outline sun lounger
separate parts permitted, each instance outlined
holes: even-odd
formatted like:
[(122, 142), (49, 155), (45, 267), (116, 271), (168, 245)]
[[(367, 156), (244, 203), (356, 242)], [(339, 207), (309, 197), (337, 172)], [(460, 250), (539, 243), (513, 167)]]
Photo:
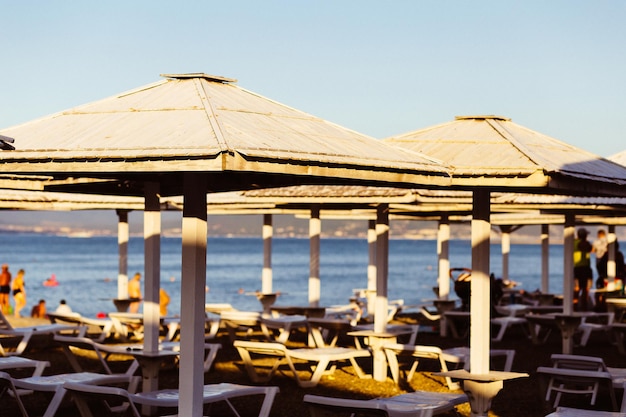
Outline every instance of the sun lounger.
[[(10, 375), (4, 372), (0, 372), (0, 397), (1, 397), (8, 392), (15, 400), (22, 417), (29, 417), (27, 412), (21, 399), (18, 391), (14, 385), (12, 379)], [(3, 409), (4, 414), (9, 410)]]
[[(490, 349), (489, 353), (490, 353), (491, 362), (490, 369), (506, 372), (512, 372), (513, 363), (515, 356), (515, 350), (509, 349)], [(444, 354), (451, 356), (457, 356), (459, 364), (462, 364), (464, 369), (469, 370), (469, 363), (470, 347), (456, 347), (443, 350)], [(496, 358), (503, 358), (504, 362), (496, 360)], [(501, 364), (503, 366), (497, 366)]]
[[(171, 408), (177, 408), (179, 400), (179, 391), (175, 389), (168, 389), (134, 394), (120, 388), (83, 383), (66, 383), (64, 387), (73, 397), (83, 417), (93, 417), (88, 400), (96, 399), (105, 401), (117, 398), (129, 403), (129, 410), (133, 417), (142, 417), (137, 406), (145, 406)], [(203, 403), (208, 404), (225, 401), (236, 416), (240, 415), (229, 400), (233, 398), (263, 395), (263, 400), (258, 417), (268, 417), (275, 397), (279, 391), (279, 387), (261, 387), (249, 386), (226, 383), (204, 385), (203, 394)]]
[[(388, 343), (383, 346), (392, 376), (393, 380), (398, 384), (400, 379), (400, 367), (398, 357), (410, 357), (413, 361), (410, 369), (406, 376), (407, 382), (412, 379), (419, 363), (420, 359), (429, 359), (438, 361), (442, 372), (448, 372), (448, 363), (454, 363), (458, 365), (461, 361), (458, 356), (445, 354), (442, 349), (436, 346), (417, 345)], [(446, 384), (450, 390), (455, 390), (459, 388), (459, 384), (455, 382), (450, 378), (446, 377)]]
[[(83, 372), (84, 370), (79, 363), (71, 348), (74, 348), (93, 351), (95, 355), (98, 359), (101, 367), (107, 375), (113, 373), (108, 364), (107, 360), (111, 353), (105, 344), (98, 343), (91, 339), (84, 337), (80, 337), (55, 335), (54, 340), (60, 344), (68, 361), (75, 372)], [(137, 369), (138, 369), (139, 365), (134, 359), (126, 372), (126, 373), (132, 376)]]
[(82, 382), (116, 384), (127, 384), (130, 390), (134, 390), (138, 382), (138, 378), (123, 374), (116, 374), (110, 375), (87, 372), (82, 372), (45, 376), (37, 376), (12, 380), (15, 387), (30, 390), (37, 392), (48, 392), (54, 394), (45, 412), (43, 417), (53, 417), (56, 413), (66, 395), (66, 391), (63, 386), (67, 382)]
[(231, 342), (235, 341), (237, 337), (237, 331), (244, 330), (247, 334), (251, 333), (254, 329), (260, 329), (261, 313), (257, 312), (242, 311), (236, 310), (228, 310), (220, 313), (220, 322), (228, 331)]
[[(367, 378), (355, 358), (370, 357), (370, 351), (363, 349), (357, 349), (334, 347), (336, 348), (311, 348), (287, 349), (284, 345), (274, 342), (255, 342), (238, 340), (233, 342), (243, 361), (248, 374), (253, 382), (266, 382), (271, 379), (281, 364), (287, 363), (299, 386), (304, 387), (313, 387), (317, 385), (322, 377), (326, 372), (333, 373), (337, 362), (348, 360), (359, 378)], [(258, 372), (261, 367), (254, 366), (252, 355), (274, 358), (273, 362), (269, 370), (263, 375)], [(310, 365), (313, 372), (309, 380), (304, 380), (299, 376), (295, 365), (297, 361), (303, 361)]]
[(602, 411), (583, 409), (578, 409), (566, 407), (558, 407), (555, 412), (549, 414), (545, 417), (626, 417), (626, 412), (618, 412)]
[(38, 376), (42, 375), (46, 367), (50, 366), (50, 363), (47, 361), (42, 361), (25, 358), (17, 356), (10, 356), (8, 357), (0, 357), (0, 371), (6, 371), (12, 369), (33, 368), (33, 372), (31, 376)]
[(590, 337), (593, 332), (603, 332), (610, 336), (613, 322), (614, 322), (615, 314), (611, 312), (609, 313), (598, 313), (597, 315), (589, 316), (583, 316), (581, 323), (578, 328), (582, 333), (580, 343), (580, 345), (584, 347), (588, 342)]
[[(83, 337), (63, 336), (55, 336), (55, 341), (59, 342), (62, 346), (65, 354), (73, 369), (78, 373), (83, 370), (79, 364), (76, 357), (72, 352), (71, 347), (94, 351), (102, 366), (107, 373), (111, 373), (107, 360), (111, 354), (117, 354), (133, 356), (128, 353), (132, 350), (141, 350), (144, 346), (140, 344), (124, 345), (115, 344), (115, 345), (97, 343), (91, 339)], [(221, 347), (221, 344), (215, 343), (204, 343), (205, 353), (204, 372), (208, 372), (211, 368), (217, 356), (218, 351)], [(180, 342), (161, 342), (159, 345), (160, 349), (180, 352)], [(131, 366), (136, 370), (138, 365), (135, 360)]]
[(543, 366), (537, 368), (537, 374), (544, 377), (543, 381), (547, 381), (545, 401), (550, 401), (554, 393), (553, 407), (558, 407), (562, 394), (582, 395), (580, 394), (590, 395), (590, 405), (595, 405), (600, 386), (607, 386), (613, 408), (617, 411), (617, 403), (614, 390), (614, 379), (619, 388), (623, 388), (623, 375), (618, 375), (618, 369), (614, 370), (612, 375), (602, 358), (578, 355), (554, 354), (551, 357), (552, 367)]
[[(393, 344), (389, 343), (384, 345), (385, 352), (394, 381), (399, 384), (400, 369), (399, 358), (405, 357), (409, 357), (413, 362), (406, 378), (408, 382), (412, 379), (419, 363), (420, 359), (430, 359), (439, 361), (441, 372), (448, 372), (448, 364), (453, 364), (455, 368), (463, 366), (469, 366), (469, 348), (465, 347), (450, 348), (444, 350), (436, 346), (417, 345), (405, 344)], [(502, 356), (506, 359), (501, 370), (510, 373), (515, 355), (515, 350), (491, 349), (490, 354), (491, 358)], [(446, 377), (446, 383), (449, 389), (454, 390), (459, 388), (459, 384)]]
[[(348, 332), (352, 331), (353, 327), (349, 319), (338, 319), (325, 317), (323, 318), (309, 318), (307, 322), (309, 330), (313, 343), (318, 347), (335, 347), (340, 337), (346, 336)], [(354, 340), (352, 337), (350, 340)]]
[(467, 394), (442, 393), (421, 391), (414, 392), (387, 398), (380, 398), (369, 400), (360, 400), (326, 397), (314, 395), (305, 395), (303, 401), (309, 407), (312, 417), (318, 416), (317, 410), (322, 409), (354, 413), (379, 411), (390, 417), (428, 417), (445, 413), (453, 410), (457, 405), (468, 402)]
[[(117, 334), (124, 338), (129, 338), (131, 335), (138, 340), (142, 340), (144, 335), (144, 331), (143, 314), (139, 313), (117, 312), (112, 312), (107, 315), (113, 322), (113, 326)], [(166, 334), (165, 338), (170, 341), (174, 339), (180, 329), (180, 319), (176, 317), (160, 317), (160, 324), (163, 330)]]
[(87, 326), (87, 331), (84, 335), (89, 335), (89, 329), (95, 328), (99, 329), (98, 335), (94, 339), (99, 342), (103, 342), (111, 336), (114, 324), (113, 320), (109, 319), (104, 319), (88, 318), (83, 316), (78, 313), (63, 314), (57, 313), (47, 313), (48, 317), (53, 324), (72, 324), (78, 326)]
[[(290, 336), (292, 331), (300, 328), (304, 328), (308, 330), (307, 323), (307, 317), (303, 315), (285, 315), (278, 317), (260, 317), (260, 326), (262, 331), (268, 340), (272, 341), (274, 340), (280, 343), (285, 344)], [(274, 336), (273, 332), (277, 332), (277, 336)]]
[(527, 327), (527, 321), (524, 317), (512, 316), (503, 316), (501, 317), (496, 317), (491, 319), (491, 324), (498, 326), (498, 331), (496, 335), (492, 337), (492, 341), (498, 342), (502, 340), (507, 330), (508, 329), (515, 325), (521, 326), (525, 331)]
[(56, 324), (42, 325), (38, 326), (18, 327), (14, 328), (1, 311), (0, 313), (0, 335), (16, 337), (20, 339), (18, 344), (14, 351), (6, 351), (0, 342), (0, 356), (19, 355), (23, 353), (28, 346), (30, 341), (33, 336), (47, 335), (51, 337), (55, 334), (64, 331), (68, 331), (78, 335), (83, 336), (86, 329), (83, 327), (71, 326)]

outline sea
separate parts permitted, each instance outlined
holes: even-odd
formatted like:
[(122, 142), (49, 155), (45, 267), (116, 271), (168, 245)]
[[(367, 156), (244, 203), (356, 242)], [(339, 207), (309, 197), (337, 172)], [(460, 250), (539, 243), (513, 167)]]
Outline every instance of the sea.
[[(29, 315), (31, 308), (41, 299), (46, 300), (48, 310), (54, 310), (62, 298), (75, 311), (89, 317), (115, 310), (112, 299), (117, 297), (118, 246), (116, 237), (74, 237), (38, 234), (1, 233), (0, 238), (0, 263), (7, 263), (14, 276), (20, 268), (25, 270), (27, 305), (21, 315)], [(229, 303), (240, 310), (261, 311), (261, 305), (253, 293), (261, 288), (261, 277), (263, 265), (263, 240), (259, 237), (210, 237), (207, 246), (207, 258), (206, 303)], [(435, 297), (433, 289), (437, 284), (437, 242), (432, 240), (391, 239), (389, 243), (389, 268), (388, 295), (390, 300), (402, 299), (405, 305), (429, 304)], [(348, 303), (355, 289), (367, 288), (368, 245), (365, 239), (351, 238), (322, 238), (320, 245), (321, 306), (343, 305)], [(274, 237), (272, 243), (273, 291), (280, 293), (275, 305), (308, 305), (309, 240), (305, 238), (286, 238)], [(181, 295), (181, 238), (161, 237), (161, 285), (171, 296), (168, 315), (180, 315)], [(509, 278), (520, 283), (519, 288), (528, 291), (540, 289), (541, 273), (541, 245), (512, 244), (509, 259)], [(559, 243), (550, 246), (550, 293), (562, 294), (563, 248)], [(471, 242), (463, 240), (451, 240), (450, 245), (450, 267), (471, 267)], [(143, 237), (130, 237), (128, 253), (128, 275), (139, 272), (144, 276)], [(491, 271), (499, 278), (502, 273), (502, 258), (500, 244), (491, 244)], [(54, 273), (60, 285), (54, 287), (43, 286), (43, 282)]]

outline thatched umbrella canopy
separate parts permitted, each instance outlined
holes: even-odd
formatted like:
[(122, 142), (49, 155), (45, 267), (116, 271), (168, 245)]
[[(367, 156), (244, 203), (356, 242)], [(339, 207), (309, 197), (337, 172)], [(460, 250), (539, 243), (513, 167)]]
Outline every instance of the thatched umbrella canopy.
[[(146, 283), (144, 314), (147, 324), (158, 323), (160, 196), (184, 195), (183, 220), (182, 295), (185, 299), (181, 313), (182, 322), (180, 375), (181, 392), (179, 413), (185, 416), (202, 415), (202, 354), (204, 339), (204, 289), (206, 284), (207, 192), (260, 188), (299, 184), (350, 184), (439, 187), (449, 185), (450, 179), (447, 168), (435, 160), (386, 145), (381, 142), (266, 98), (237, 86), (235, 80), (203, 74), (165, 75), (164, 80), (96, 102), (81, 106), (0, 131), (7, 144), (0, 153), (1, 171), (24, 175), (46, 175), (52, 179), (45, 190), (140, 196), (145, 197)], [(156, 351), (158, 342), (156, 331), (146, 333), (146, 351)]]

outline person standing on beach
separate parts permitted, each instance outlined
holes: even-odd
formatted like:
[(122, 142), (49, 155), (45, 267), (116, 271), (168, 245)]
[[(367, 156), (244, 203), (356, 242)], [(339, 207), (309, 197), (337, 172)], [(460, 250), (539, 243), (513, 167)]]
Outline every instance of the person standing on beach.
[(11, 279), (12, 277), (7, 264), (3, 264), (1, 269), (0, 276), (0, 307), (3, 314), (9, 314), (10, 308), (9, 296), (11, 289)]
[(598, 276), (596, 283), (596, 288), (604, 288), (604, 279), (608, 277), (607, 267), (608, 265), (608, 241), (606, 235), (605, 229), (599, 229), (597, 233), (597, 239), (593, 242), (592, 247), (592, 251), (595, 255), (595, 263), (596, 269)]
[[(141, 300), (141, 282), (140, 284), (141, 274), (137, 272), (133, 277), (128, 284), (128, 294), (130, 299), (134, 299)], [(133, 313), (137, 313), (139, 311), (140, 301), (132, 301), (129, 306), (129, 312)]]
[(587, 311), (588, 301), (588, 293), (593, 277), (590, 260), (590, 254), (592, 250), (592, 244), (587, 240), (588, 232), (585, 228), (580, 228), (577, 232), (577, 238), (574, 242), (573, 262), (574, 264), (574, 298), (578, 300), (578, 311)]
[(25, 307), (26, 303), (26, 293), (24, 283), (24, 275), (25, 271), (21, 268), (17, 273), (15, 278), (12, 284), (12, 292), (15, 304), (14, 313), (14, 317), (20, 317), (20, 311)]

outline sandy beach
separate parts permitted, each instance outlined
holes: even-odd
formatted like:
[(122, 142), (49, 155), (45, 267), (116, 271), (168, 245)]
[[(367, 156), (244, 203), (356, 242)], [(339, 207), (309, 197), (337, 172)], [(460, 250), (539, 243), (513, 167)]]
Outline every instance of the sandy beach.
[[(299, 388), (288, 372), (278, 373), (269, 384), (278, 386), (281, 391), (274, 404), (271, 415), (277, 417), (309, 414), (301, 399), (306, 394), (311, 394), (362, 399), (391, 396), (415, 390), (449, 392), (442, 378), (431, 374), (439, 370), (434, 361), (422, 361), (416, 375), (410, 383), (404, 382), (397, 386), (390, 377), (384, 382), (377, 382), (371, 379), (358, 379), (350, 367), (340, 368), (333, 375), (324, 377), (317, 387), (304, 389)], [(542, 386), (534, 370), (539, 366), (548, 365), (550, 354), (561, 352), (561, 338), (553, 333), (544, 345), (534, 347), (522, 329), (511, 329), (500, 343), (493, 343), (492, 348), (516, 349), (513, 371), (529, 373), (529, 377), (505, 382), (503, 389), (494, 399), (489, 416), (514, 417), (544, 416), (550, 412), (550, 408), (542, 399)], [(205, 383), (232, 382), (251, 385), (238, 354), (231, 345), (225, 332), (220, 332), (218, 338), (223, 347), (219, 352), (214, 368), (205, 375)], [(619, 355), (617, 349), (604, 334), (594, 334), (586, 348), (576, 347), (574, 353), (602, 357), (609, 367), (626, 367), (626, 357)], [(51, 374), (72, 371), (59, 347), (44, 340), (34, 345), (24, 356), (37, 359), (50, 361), (51, 366), (46, 373)], [(418, 336), (418, 344), (435, 345), (444, 348), (465, 345), (465, 340), (440, 337), (437, 333), (421, 332)], [(27, 397), (27, 406), (32, 415), (42, 415), (50, 397), (40, 393)], [(162, 370), (160, 377), (160, 387), (177, 387), (179, 371), (174, 367)], [(24, 318), (9, 318), (14, 326), (45, 324), (47, 320)], [(254, 416), (258, 405), (254, 400), (237, 404), (243, 408), (242, 416)], [(608, 393), (601, 390), (595, 409), (610, 410), (610, 405)], [(81, 364), (88, 370), (99, 371), (97, 361), (87, 355), (81, 358)], [(66, 403), (61, 410), (63, 416), (79, 416), (78, 412), (71, 403)], [(5, 396), (0, 401), (0, 408), (17, 411), (13, 400)], [(573, 400), (566, 399), (562, 404), (590, 408), (585, 399)], [(306, 337), (302, 333), (289, 343), (290, 347), (301, 346)], [(127, 359), (121, 358), (111, 366), (120, 370), (125, 369)], [(469, 406), (465, 404), (458, 407), (460, 416), (470, 416)], [(402, 322), (414, 322), (411, 317), (404, 317)], [(363, 362), (365, 371), (369, 371), (367, 362)], [(616, 394), (621, 399), (621, 391)], [(21, 376), (18, 371), (14, 376)]]

